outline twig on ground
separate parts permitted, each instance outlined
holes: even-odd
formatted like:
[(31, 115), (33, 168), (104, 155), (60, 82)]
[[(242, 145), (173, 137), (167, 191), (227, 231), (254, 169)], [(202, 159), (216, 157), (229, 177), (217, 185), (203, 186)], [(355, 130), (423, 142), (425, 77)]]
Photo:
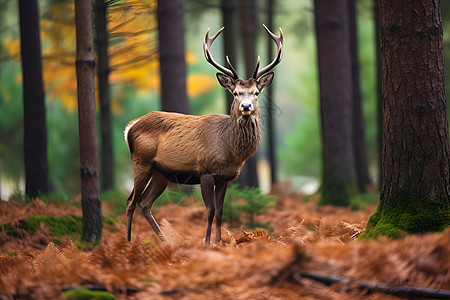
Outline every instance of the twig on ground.
[(324, 275), (320, 273), (308, 271), (301, 271), (300, 274), (301, 277), (312, 279), (327, 285), (343, 282), (347, 285), (351, 282), (354, 282), (359, 289), (363, 290), (367, 290), (369, 292), (379, 292), (387, 294), (391, 294), (396, 296), (407, 297), (422, 297), (438, 299), (450, 299), (450, 290), (436, 289), (424, 288), (420, 287), (404, 286), (397, 286), (386, 284), (368, 281), (359, 281), (348, 277), (340, 276), (332, 276)]

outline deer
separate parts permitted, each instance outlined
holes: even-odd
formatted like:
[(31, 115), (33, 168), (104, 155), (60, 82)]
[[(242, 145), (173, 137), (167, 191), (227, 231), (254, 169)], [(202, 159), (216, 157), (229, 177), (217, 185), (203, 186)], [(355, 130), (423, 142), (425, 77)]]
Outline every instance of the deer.
[(126, 214), (127, 218), (127, 240), (131, 242), (131, 230), (133, 214), (137, 204), (144, 217), (162, 242), (168, 242), (151, 212), (152, 205), (167, 187), (169, 182), (188, 184), (200, 184), (201, 194), (206, 208), (207, 222), (206, 233), (204, 243), (206, 247), (210, 245), (212, 223), (215, 217), (215, 241), (218, 245), (221, 240), (222, 210), (226, 191), (230, 181), (238, 177), (247, 159), (256, 153), (261, 138), (261, 117), (258, 99), (260, 92), (271, 84), (274, 76), (273, 68), (281, 62), (283, 50), (283, 33), (279, 27), (280, 35), (276, 36), (263, 24), (265, 29), (277, 46), (276, 56), (267, 66), (259, 70), (260, 61), (259, 57), (251, 78), (242, 80), (226, 55), (227, 67), (223, 66), (216, 62), (211, 53), (211, 45), (224, 28), (224, 26), (210, 38), (208, 28), (203, 44), (203, 49), (206, 61), (219, 70), (216, 74), (219, 84), (233, 95), (234, 99), (231, 106), (229, 115), (217, 114), (210, 114), (199, 116), (169, 112), (153, 111), (129, 122), (124, 131), (125, 140), (129, 148), (134, 174), (134, 186), (127, 200)]

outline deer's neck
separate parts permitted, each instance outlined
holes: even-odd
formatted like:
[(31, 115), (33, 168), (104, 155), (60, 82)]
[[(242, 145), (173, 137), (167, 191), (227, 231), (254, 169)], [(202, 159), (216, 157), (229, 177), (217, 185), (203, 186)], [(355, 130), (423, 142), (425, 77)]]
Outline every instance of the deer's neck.
[(255, 153), (259, 145), (261, 136), (261, 130), (260, 126), (261, 120), (259, 111), (248, 116), (243, 116), (240, 112), (235, 114), (231, 114), (229, 119), (230, 123), (228, 128), (229, 130), (229, 141), (231, 145), (233, 145), (232, 149), (235, 156), (243, 160), (247, 159)]

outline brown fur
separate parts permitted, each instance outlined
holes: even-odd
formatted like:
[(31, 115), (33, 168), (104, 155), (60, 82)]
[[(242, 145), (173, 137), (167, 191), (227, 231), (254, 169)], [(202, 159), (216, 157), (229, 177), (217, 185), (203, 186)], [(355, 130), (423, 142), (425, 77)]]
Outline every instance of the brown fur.
[(129, 147), (135, 175), (134, 182), (134, 188), (127, 201), (127, 239), (131, 240), (131, 225), (132, 217), (136, 204), (140, 207), (150, 225), (162, 240), (167, 241), (152, 215), (150, 209), (153, 203), (165, 189), (169, 181), (190, 184), (200, 184), (203, 197), (207, 211), (208, 223), (205, 244), (209, 244), (212, 219), (216, 217), (216, 241), (220, 242), (221, 230), (221, 221), (223, 202), (228, 182), (236, 178), (239, 174), (246, 160), (256, 152), (260, 141), (260, 111), (257, 97), (261, 89), (269, 85), (273, 77), (273, 71), (256, 80), (233, 80), (222, 74), (218, 75), (219, 82), (235, 96), (229, 115), (213, 114), (200, 116), (154, 111), (130, 122), (125, 131), (125, 138)]
[(212, 114), (213, 115), (196, 116), (154, 111), (140, 118), (130, 129), (127, 137), (133, 162), (134, 161), (145, 164), (151, 164), (156, 163), (161, 169), (190, 172), (194, 171), (200, 176), (207, 173), (221, 176), (230, 180), (235, 178), (240, 172), (245, 160), (256, 152), (260, 138), (260, 117), (248, 116), (231, 117), (226, 115)]

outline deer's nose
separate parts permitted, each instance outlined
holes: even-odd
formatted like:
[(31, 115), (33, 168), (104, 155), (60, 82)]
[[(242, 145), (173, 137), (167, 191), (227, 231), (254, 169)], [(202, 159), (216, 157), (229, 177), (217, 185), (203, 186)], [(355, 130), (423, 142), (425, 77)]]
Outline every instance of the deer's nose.
[(241, 112), (249, 112), (253, 111), (253, 107), (252, 103), (241, 103), (240, 108)]

